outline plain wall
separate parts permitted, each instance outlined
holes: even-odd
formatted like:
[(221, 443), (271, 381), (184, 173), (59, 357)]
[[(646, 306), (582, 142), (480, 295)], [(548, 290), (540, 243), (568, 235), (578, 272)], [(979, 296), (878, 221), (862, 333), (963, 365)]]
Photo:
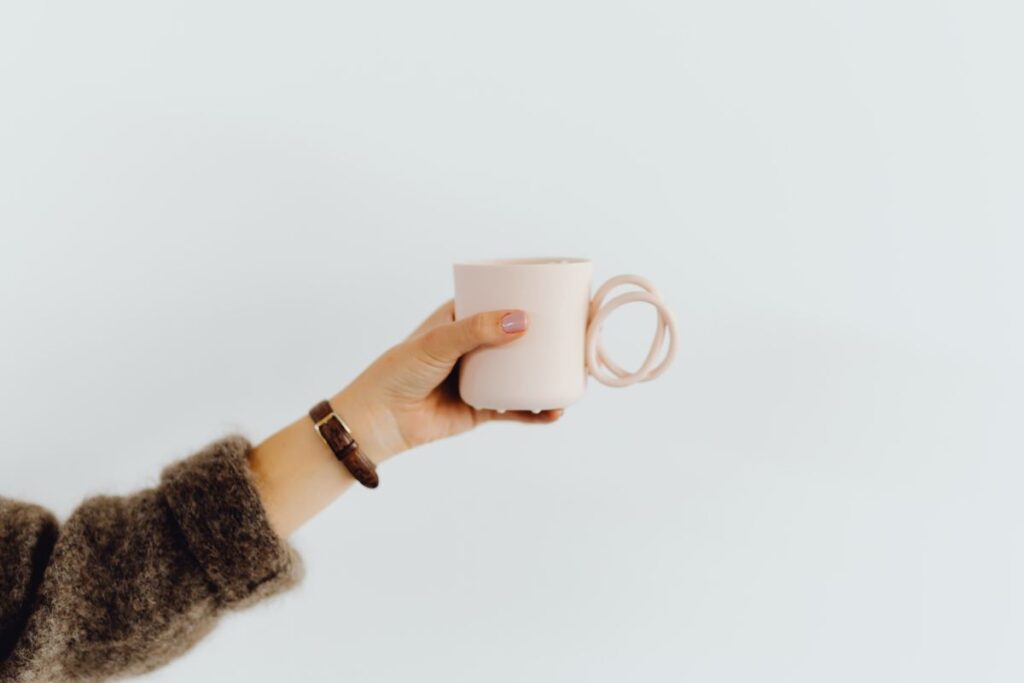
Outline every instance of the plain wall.
[[(1018, 681), (1024, 678), (1021, 319), (1024, 146), (1019, 3), (966, 0), (647, 2), (204, 2), (4, 3), (0, 22), (0, 494), (40, 502), (64, 516), (88, 493), (131, 491), (155, 482), (161, 467), (231, 430), (259, 440), (341, 387), (452, 293), (450, 262), (466, 258), (561, 255), (592, 257), (598, 278), (634, 271), (655, 280), (678, 314), (682, 339), (678, 363), (658, 382), (618, 391), (595, 384), (557, 426), (496, 425), (409, 453), (384, 466), (379, 491), (353, 490), (293, 537), (309, 571), (302, 587), (228, 619), (192, 652), (147, 680), (184, 681)], [(641, 307), (616, 315), (607, 328), (612, 352), (632, 365), (640, 360), (654, 315)]]

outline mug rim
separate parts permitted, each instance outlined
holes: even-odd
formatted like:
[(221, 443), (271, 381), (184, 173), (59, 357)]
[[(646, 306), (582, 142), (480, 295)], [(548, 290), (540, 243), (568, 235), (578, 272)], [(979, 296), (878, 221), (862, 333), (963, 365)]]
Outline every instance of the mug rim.
[(505, 258), (458, 261), (452, 264), (456, 267), (493, 267), (497, 266), (504, 267), (542, 267), (591, 264), (591, 259), (575, 257), (528, 257), (526, 258)]

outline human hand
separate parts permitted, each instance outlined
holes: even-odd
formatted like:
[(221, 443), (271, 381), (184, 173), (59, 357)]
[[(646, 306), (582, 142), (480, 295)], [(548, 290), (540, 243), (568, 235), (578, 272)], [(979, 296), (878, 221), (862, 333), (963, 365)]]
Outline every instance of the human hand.
[(462, 401), (458, 395), (456, 364), (461, 356), (479, 347), (513, 343), (527, 332), (528, 320), (525, 311), (507, 310), (483, 313), (455, 322), (453, 301), (441, 306), (404, 341), (385, 352), (347, 387), (332, 398), (331, 403), (349, 426), (363, 451), (373, 460), (378, 463), (400, 452), (431, 441), (458, 434), (490, 420), (512, 420), (531, 423), (552, 423), (561, 417), (563, 410), (548, 410), (535, 414), (528, 411), (510, 411), (503, 414), (493, 410), (477, 410)]

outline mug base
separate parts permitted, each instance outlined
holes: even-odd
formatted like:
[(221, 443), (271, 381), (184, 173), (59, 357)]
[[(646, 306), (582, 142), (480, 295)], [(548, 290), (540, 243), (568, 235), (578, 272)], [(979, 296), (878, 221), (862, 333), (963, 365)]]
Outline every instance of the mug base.
[(494, 410), (500, 413), (512, 411), (526, 411), (536, 413), (552, 410), (561, 410), (578, 401), (581, 396), (569, 397), (561, 397), (544, 400), (489, 400), (484, 397), (469, 397), (463, 396), (462, 400), (473, 408), (479, 410)]

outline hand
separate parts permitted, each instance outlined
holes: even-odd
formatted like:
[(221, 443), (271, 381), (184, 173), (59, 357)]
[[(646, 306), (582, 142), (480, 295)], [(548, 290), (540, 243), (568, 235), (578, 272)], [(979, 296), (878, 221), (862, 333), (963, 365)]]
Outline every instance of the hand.
[(490, 420), (513, 420), (532, 423), (550, 423), (561, 417), (563, 410), (548, 410), (535, 414), (528, 411), (510, 411), (503, 414), (493, 410), (477, 410), (462, 401), (458, 395), (455, 367), (461, 356), (479, 347), (513, 343), (527, 333), (528, 319), (524, 311), (512, 310), (486, 312), (454, 322), (454, 304), (450, 301), (440, 307), (403, 342), (388, 350), (347, 387), (330, 401), (352, 430), (363, 451), (377, 463), (407, 449), (438, 439), (458, 434)]

